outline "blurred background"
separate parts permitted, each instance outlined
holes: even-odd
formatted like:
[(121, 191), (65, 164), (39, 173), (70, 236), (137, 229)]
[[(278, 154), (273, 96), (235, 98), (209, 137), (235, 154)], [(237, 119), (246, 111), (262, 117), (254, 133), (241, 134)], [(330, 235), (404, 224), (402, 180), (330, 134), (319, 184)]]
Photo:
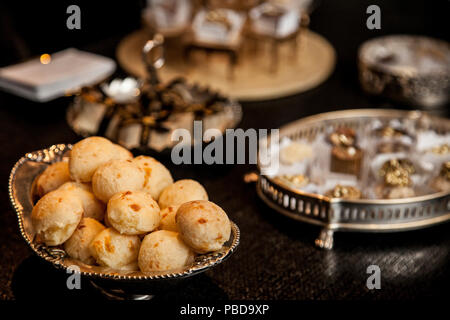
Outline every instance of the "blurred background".
[[(147, 5), (145, 0), (111, 1), (69, 1), (63, 0), (58, 1), (24, 3), (16, 1), (3, 1), (0, 5), (0, 48), (2, 52), (0, 59), (0, 66), (9, 65), (46, 52), (54, 52), (71, 46), (82, 49), (95, 49), (95, 44), (102, 40), (114, 47), (114, 39), (119, 41), (121, 37), (141, 26), (141, 10)], [(370, 38), (382, 35), (401, 33), (423, 35), (449, 40), (449, 23), (448, 15), (450, 4), (447, 0), (428, 1), (424, 0), (317, 0), (311, 18), (310, 28), (330, 40), (337, 52), (340, 66), (355, 67), (356, 51), (359, 44)], [(382, 14), (382, 30), (370, 30), (366, 29), (367, 7), (374, 4), (380, 6)], [(80, 30), (67, 30), (66, 25), (67, 15), (66, 10), (71, 3), (80, 6), (82, 26)]]

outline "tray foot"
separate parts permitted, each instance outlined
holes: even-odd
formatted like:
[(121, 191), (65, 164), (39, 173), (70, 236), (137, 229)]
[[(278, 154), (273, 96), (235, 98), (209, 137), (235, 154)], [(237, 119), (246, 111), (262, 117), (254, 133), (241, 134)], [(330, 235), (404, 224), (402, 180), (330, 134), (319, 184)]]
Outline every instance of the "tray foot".
[(333, 248), (333, 239), (334, 231), (330, 229), (326, 228), (323, 228), (320, 232), (319, 236), (318, 237), (315, 241), (315, 245), (320, 248), (329, 250)]

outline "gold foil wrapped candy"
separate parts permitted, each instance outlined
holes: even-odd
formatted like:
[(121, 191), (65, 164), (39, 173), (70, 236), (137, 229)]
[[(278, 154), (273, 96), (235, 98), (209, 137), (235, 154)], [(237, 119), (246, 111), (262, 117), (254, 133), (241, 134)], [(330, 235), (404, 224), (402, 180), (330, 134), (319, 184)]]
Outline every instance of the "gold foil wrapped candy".
[[(445, 155), (449, 153), (450, 153), (450, 145), (446, 143), (432, 148), (431, 147), (431, 152), (438, 155)], [(444, 164), (445, 166), (445, 163)]]
[(401, 186), (407, 186), (411, 185), (411, 180), (410, 175), (414, 173), (415, 169), (411, 161), (404, 159), (393, 159), (386, 161), (383, 165), (380, 170), (380, 176), (384, 178), (385, 185), (394, 187)]
[(350, 186), (345, 186), (338, 184), (332, 189), (326, 192), (326, 196), (334, 198), (351, 199), (360, 199), (362, 194), (360, 190), (354, 187)]
[(409, 149), (408, 145), (398, 142), (382, 142), (384, 143), (380, 143), (377, 147), (377, 153), (381, 153), (383, 154), (390, 153), (394, 153), (407, 152)]
[(347, 147), (341, 146), (334, 146), (331, 152), (331, 161), (330, 170), (333, 172), (348, 174), (359, 176), (361, 172), (361, 168), (363, 156), (363, 151), (357, 147), (351, 146)]
[(450, 161), (448, 161), (443, 163), (440, 172), (440, 177), (444, 178), (448, 181), (450, 181)]
[(278, 178), (283, 181), (290, 183), (296, 186), (297, 187), (302, 187), (308, 184), (310, 182), (309, 181), (308, 177), (302, 174), (299, 174), (295, 175), (283, 175), (279, 177)]
[(385, 126), (381, 128), (375, 130), (376, 135), (380, 137), (389, 138), (394, 138), (403, 136), (407, 135), (406, 132), (403, 131), (399, 129), (396, 129), (392, 127), (388, 126)]
[(360, 174), (363, 155), (363, 151), (356, 146), (356, 134), (354, 130), (346, 127), (336, 129), (332, 134), (329, 135), (329, 140), (333, 146), (331, 153), (331, 159), (330, 170), (333, 172), (356, 175)]

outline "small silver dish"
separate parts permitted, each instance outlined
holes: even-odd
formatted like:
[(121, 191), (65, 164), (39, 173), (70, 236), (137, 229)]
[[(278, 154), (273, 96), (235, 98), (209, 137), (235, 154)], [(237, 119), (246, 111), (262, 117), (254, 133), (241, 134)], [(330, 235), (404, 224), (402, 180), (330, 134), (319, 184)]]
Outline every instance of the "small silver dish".
[(9, 195), (11, 203), (17, 215), (20, 232), (25, 241), (35, 254), (59, 269), (67, 270), (71, 265), (79, 268), (81, 276), (88, 278), (94, 286), (109, 298), (122, 299), (149, 299), (156, 293), (171, 286), (179, 280), (201, 273), (225, 261), (236, 249), (239, 244), (240, 232), (236, 224), (231, 221), (231, 237), (219, 251), (197, 256), (193, 265), (188, 268), (166, 272), (145, 273), (138, 271), (119, 271), (99, 266), (91, 266), (70, 258), (66, 255), (65, 251), (58, 247), (50, 247), (34, 242), (35, 234), (31, 220), (31, 212), (35, 202), (34, 183), (35, 179), (49, 164), (60, 161), (67, 157), (72, 147), (70, 144), (58, 144), (48, 148), (28, 153), (17, 161), (10, 173), (9, 184)]
[(450, 46), (448, 42), (421, 36), (394, 35), (371, 39), (360, 46), (358, 54), (359, 77), (363, 89), (370, 94), (384, 96), (400, 102), (424, 108), (437, 108), (445, 105), (449, 102), (450, 88)]

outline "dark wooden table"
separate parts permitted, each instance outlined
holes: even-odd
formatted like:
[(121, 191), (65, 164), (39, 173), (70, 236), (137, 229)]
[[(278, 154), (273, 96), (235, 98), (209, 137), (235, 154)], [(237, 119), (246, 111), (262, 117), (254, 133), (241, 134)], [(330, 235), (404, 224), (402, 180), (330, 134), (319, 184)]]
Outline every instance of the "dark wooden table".
[[(361, 234), (339, 233), (335, 234), (335, 247), (331, 252), (315, 249), (313, 242), (319, 230), (314, 227), (284, 218), (264, 205), (257, 197), (254, 185), (244, 184), (243, 174), (255, 169), (250, 165), (218, 166), (174, 166), (166, 159), (161, 159), (166, 163), (176, 179), (191, 177), (201, 182), (209, 192), (211, 200), (222, 206), (241, 229), (241, 244), (237, 252), (225, 263), (205, 273), (187, 280), (179, 288), (157, 296), (160, 300), (187, 299), (210, 301), (229, 299), (362, 299), (366, 300), (407, 299), (449, 297), (447, 286), (450, 282), (450, 225), (446, 224), (428, 229), (397, 234)], [(355, 58), (357, 45), (366, 39), (386, 33), (418, 33), (448, 38), (439, 19), (444, 19), (448, 8), (448, 1), (436, 1), (437, 9), (423, 1), (411, 2), (399, 1), (403, 6), (384, 1), (359, 1), (353, 5), (342, 5), (348, 1), (323, 1), (322, 6), (311, 16), (311, 28), (328, 38), (337, 49), (338, 61), (335, 72), (324, 84), (305, 93), (272, 101), (244, 103), (244, 115), (241, 128), (274, 128), (298, 118), (322, 112), (347, 108), (388, 107), (409, 108), (381, 99), (366, 97), (358, 86)], [(0, 209), (0, 299), (58, 299), (71, 298), (90, 299), (100, 297), (87, 281), (83, 281), (81, 290), (67, 290), (66, 285), (67, 276), (33, 256), (18, 232), (16, 217), (8, 202), (7, 183), (10, 170), (16, 161), (27, 152), (59, 143), (73, 143), (80, 139), (65, 123), (65, 111), (70, 99), (62, 98), (46, 104), (37, 104), (6, 94), (0, 93)], [(379, 3), (383, 11), (382, 31), (365, 30), (365, 9), (371, 3)], [(114, 57), (114, 49), (123, 34), (79, 48)], [(381, 268), (381, 290), (370, 290), (366, 288), (367, 267), (374, 264)], [(448, 108), (440, 113), (448, 114)]]

